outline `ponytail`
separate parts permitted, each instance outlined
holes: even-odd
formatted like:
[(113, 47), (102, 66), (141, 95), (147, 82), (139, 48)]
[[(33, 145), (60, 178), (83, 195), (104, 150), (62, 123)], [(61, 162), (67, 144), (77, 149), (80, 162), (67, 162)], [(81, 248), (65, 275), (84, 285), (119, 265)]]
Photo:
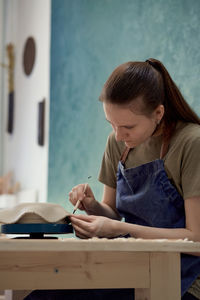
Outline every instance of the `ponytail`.
[(102, 90), (100, 97), (100, 101), (126, 106), (128, 106), (139, 98), (142, 98), (143, 102), (141, 109), (143, 114), (150, 115), (155, 110), (158, 105), (163, 104), (165, 108), (165, 113), (162, 121), (163, 131), (163, 135), (167, 137), (172, 134), (177, 122), (177, 121), (190, 122), (195, 123), (200, 125), (200, 119), (185, 100), (183, 96), (166, 69), (162, 63), (158, 60), (151, 58), (144, 62), (127, 62), (117, 67), (112, 73), (106, 82)]
[(179, 120), (186, 122), (188, 122), (195, 123), (200, 125), (200, 119), (197, 115), (191, 108), (184, 98), (177, 86), (162, 63), (155, 59), (151, 58), (146, 61), (147, 62), (155, 69), (160, 73), (163, 79), (165, 98), (163, 103), (165, 108), (164, 121), (165, 128), (171, 128), (175, 122), (176, 123)]

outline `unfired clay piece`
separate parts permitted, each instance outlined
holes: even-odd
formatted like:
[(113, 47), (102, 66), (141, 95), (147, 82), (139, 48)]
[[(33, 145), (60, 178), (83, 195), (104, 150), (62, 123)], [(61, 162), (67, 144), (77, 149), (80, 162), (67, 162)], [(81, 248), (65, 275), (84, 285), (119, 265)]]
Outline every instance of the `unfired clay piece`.
[(21, 223), (19, 224), (26, 223), (68, 223), (66, 219), (66, 218), (71, 214), (61, 206), (57, 204), (47, 203), (22, 203), (20, 204), (15, 206), (11, 208), (5, 209), (0, 210), (0, 223), (6, 224)]

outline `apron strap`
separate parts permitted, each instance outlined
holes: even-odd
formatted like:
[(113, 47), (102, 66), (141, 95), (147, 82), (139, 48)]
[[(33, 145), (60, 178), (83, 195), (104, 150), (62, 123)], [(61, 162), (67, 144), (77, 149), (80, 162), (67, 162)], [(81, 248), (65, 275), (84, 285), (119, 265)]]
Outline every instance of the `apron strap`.
[(163, 159), (165, 156), (167, 154), (170, 142), (170, 137), (168, 138), (163, 140), (161, 147), (160, 154), (160, 159)]
[(169, 148), (169, 143), (170, 145), (171, 138), (176, 127), (176, 123), (175, 122), (171, 124), (170, 128), (168, 128), (167, 132), (163, 138), (163, 141), (161, 146), (160, 155), (160, 159), (163, 159), (167, 153)]
[(125, 162), (129, 152), (131, 148), (127, 147), (126, 147), (122, 154), (120, 158), (120, 160), (123, 164)]

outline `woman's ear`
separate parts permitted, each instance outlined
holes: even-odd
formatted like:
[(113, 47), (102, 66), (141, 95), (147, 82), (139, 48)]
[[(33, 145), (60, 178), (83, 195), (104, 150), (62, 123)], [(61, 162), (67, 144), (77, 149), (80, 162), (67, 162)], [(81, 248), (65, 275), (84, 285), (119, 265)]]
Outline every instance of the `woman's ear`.
[(164, 105), (160, 104), (161, 105), (158, 105), (154, 112), (155, 117), (158, 124), (159, 124), (164, 115), (165, 111)]

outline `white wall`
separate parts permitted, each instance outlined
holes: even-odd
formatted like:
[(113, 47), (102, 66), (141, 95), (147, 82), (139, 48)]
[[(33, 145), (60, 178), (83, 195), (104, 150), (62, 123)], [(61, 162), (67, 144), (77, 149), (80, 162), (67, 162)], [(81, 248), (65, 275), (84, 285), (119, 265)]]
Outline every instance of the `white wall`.
[[(2, 166), (3, 160), (3, 156), (2, 158), (3, 153), (2, 149), (3, 139), (3, 127), (2, 129), (3, 124), (2, 120), (3, 114), (3, 70), (1, 66), (0, 68), (0, 146), (0, 175), (2, 175), (3, 169), (3, 164)], [(3, 14), (4, 5), (3, 7), (3, 0), (0, 0), (0, 29), (1, 27), (0, 34), (0, 62), (3, 62), (3, 34), (4, 30), (3, 23), (4, 19)]]
[[(34, 189), (38, 191), (38, 200), (42, 202), (47, 201), (48, 159), (49, 104), (49, 76), (50, 70), (49, 66), (50, 62), (50, 0), (7, 0), (4, 2), (6, 14), (6, 29), (5, 33), (6, 45), (10, 42), (14, 43), (15, 47), (16, 64), (15, 69), (15, 101), (14, 124), (14, 131), (11, 135), (6, 133), (7, 111), (7, 75), (4, 71), (4, 80), (5, 84), (4, 95), (4, 123), (3, 172), (13, 171), (15, 181), (19, 181), (22, 189)], [(23, 53), (25, 41), (30, 36), (34, 37), (36, 44), (36, 60), (33, 71), (30, 76), (26, 76), (23, 71)], [(45, 130), (45, 145), (41, 147), (37, 143), (38, 104), (44, 97), (46, 100)]]

